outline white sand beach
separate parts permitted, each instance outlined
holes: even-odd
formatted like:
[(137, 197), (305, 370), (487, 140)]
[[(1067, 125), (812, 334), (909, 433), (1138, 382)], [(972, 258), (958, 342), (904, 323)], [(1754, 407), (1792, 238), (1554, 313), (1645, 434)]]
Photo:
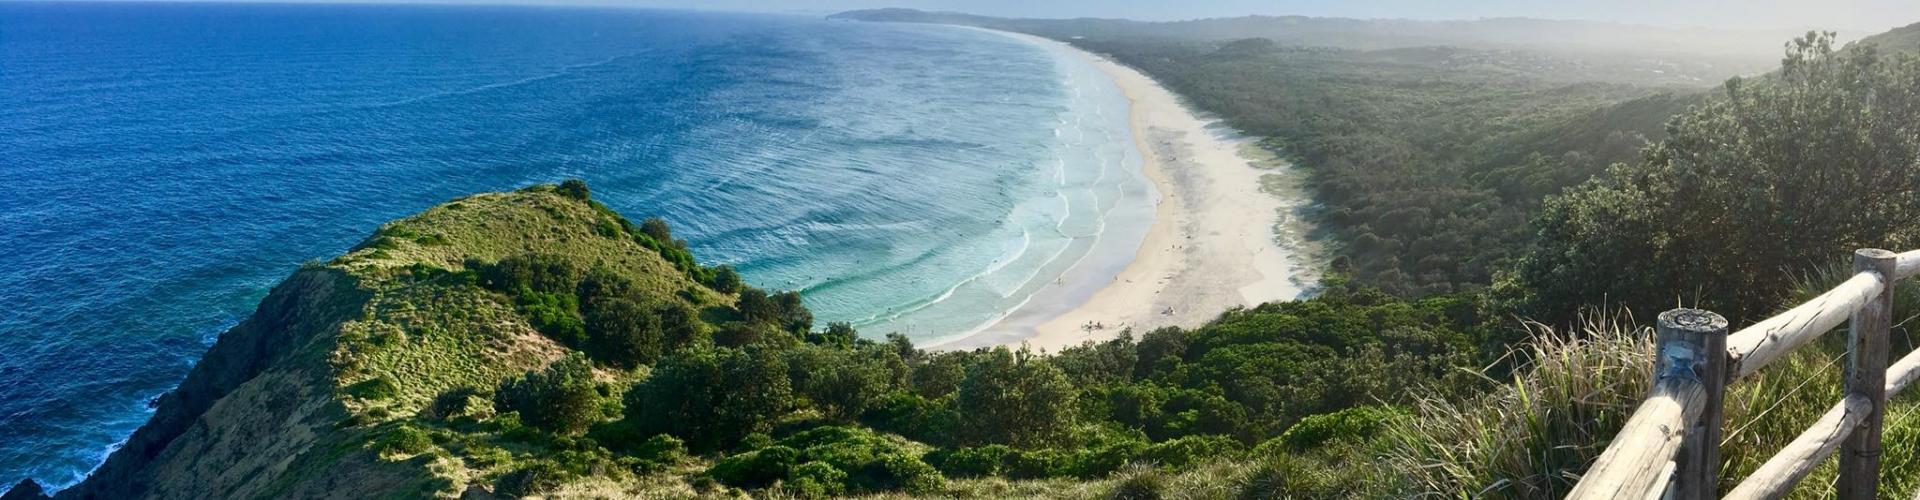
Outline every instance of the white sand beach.
[(1179, 97), (1135, 69), (1060, 42), (1028, 35), (1000, 32), (1032, 43), (1064, 48), (1086, 59), (1111, 77), (1130, 102), (1130, 122), (1136, 145), (1144, 158), (1143, 171), (1159, 192), (1155, 217), (1132, 261), (1091, 297), (1040, 290), (1029, 302), (1080, 300), (1080, 304), (1029, 329), (987, 328), (975, 334), (930, 347), (945, 349), (964, 349), (992, 345), (1025, 345), (1051, 351), (1089, 341), (1109, 340), (1130, 329), (1136, 336), (1163, 326), (1194, 327), (1205, 323), (1230, 308), (1298, 298), (1317, 281), (1317, 268), (1293, 210), (1311, 202), (1298, 186), (1302, 173), (1269, 157), (1246, 138), (1187, 107)]

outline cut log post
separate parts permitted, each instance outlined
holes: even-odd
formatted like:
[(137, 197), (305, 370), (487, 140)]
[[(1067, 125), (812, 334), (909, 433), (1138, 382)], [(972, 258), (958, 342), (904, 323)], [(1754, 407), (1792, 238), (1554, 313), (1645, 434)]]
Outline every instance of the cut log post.
[[(1697, 309), (1673, 309), (1659, 315), (1656, 329), (1661, 350), (1659, 372), (1661, 377), (1690, 376), (1698, 380), (1704, 393), (1703, 408), (1698, 418), (1689, 424), (1689, 430), (1679, 455), (1675, 458), (1676, 468), (1674, 472), (1675, 497), (1681, 499), (1714, 499), (1718, 493), (1719, 449), (1722, 436), (1723, 404), (1729, 370), (1727, 345), (1728, 321), (1716, 313)], [(1669, 354), (1669, 349), (1690, 351), (1690, 359), (1684, 360)]]
[[(1713, 471), (1718, 467), (1690, 466), (1684, 462), (1701, 459), (1709, 448), (1717, 455), (1717, 437), (1708, 445), (1688, 447), (1688, 443), (1698, 438), (1709, 397), (1702, 382), (1708, 359), (1720, 359), (1720, 381), (1726, 372), (1724, 343), (1727, 324), (1725, 319), (1709, 311), (1684, 309), (1662, 313), (1657, 331), (1655, 382), (1650, 393), (1567, 497), (1571, 499), (1604, 499), (1637, 498), (1669, 492), (1669, 486), (1688, 488), (1683, 484), (1671, 484), (1689, 471)], [(1722, 348), (1714, 356), (1706, 353), (1707, 340), (1714, 335)], [(1700, 484), (1699, 479), (1689, 479), (1694, 485)], [(1717, 418), (1714, 435), (1718, 436)], [(1703, 490), (1712, 491), (1709, 483)]]
[(1849, 323), (1848, 354), (1845, 378), (1848, 394), (1863, 396), (1873, 404), (1871, 410), (1842, 445), (1836, 486), (1839, 498), (1846, 500), (1870, 500), (1876, 498), (1882, 448), (1881, 443), (1884, 415), (1887, 398), (1885, 387), (1892, 313), (1891, 305), (1899, 259), (1896, 253), (1879, 249), (1862, 249), (1855, 253), (1854, 266), (1855, 272), (1874, 272), (1883, 281), (1880, 292), (1852, 315)]

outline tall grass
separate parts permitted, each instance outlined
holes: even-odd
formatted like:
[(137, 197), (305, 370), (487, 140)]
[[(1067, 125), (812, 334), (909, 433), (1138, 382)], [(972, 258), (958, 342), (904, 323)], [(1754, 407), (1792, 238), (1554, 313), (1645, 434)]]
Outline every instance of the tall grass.
[[(1590, 316), (1575, 332), (1557, 332), (1535, 326), (1533, 340), (1513, 350), (1522, 367), (1507, 385), (1480, 397), (1462, 401), (1427, 399), (1416, 404), (1416, 417), (1394, 423), (1386, 432), (1383, 454), (1388, 468), (1403, 471), (1415, 495), (1463, 498), (1560, 498), (1570, 491), (1582, 472), (1603, 450), (1648, 390), (1653, 360), (1650, 329), (1633, 324), (1626, 314)], [(1732, 386), (1727, 396), (1720, 490), (1731, 489), (1842, 398), (1840, 376), (1844, 359), (1844, 334), (1830, 335)], [(1908, 498), (1920, 484), (1920, 407), (1919, 389), (1905, 391), (1889, 408), (1885, 435), (1881, 495)], [(1833, 497), (1834, 459), (1827, 460), (1789, 498), (1826, 498)], [(1821, 289), (1810, 280), (1809, 290)]]
[(1651, 332), (1632, 325), (1627, 315), (1589, 315), (1578, 336), (1561, 335), (1534, 324), (1532, 339), (1510, 353), (1521, 368), (1510, 383), (1478, 398), (1455, 402), (1437, 398), (1420, 399), (1415, 405), (1415, 417), (1391, 424), (1384, 435), (1386, 466), (1406, 473), (1408, 482), (1416, 491), (1463, 498), (1559, 498), (1571, 489), (1581, 471), (1599, 454), (1649, 387), (1652, 371)]

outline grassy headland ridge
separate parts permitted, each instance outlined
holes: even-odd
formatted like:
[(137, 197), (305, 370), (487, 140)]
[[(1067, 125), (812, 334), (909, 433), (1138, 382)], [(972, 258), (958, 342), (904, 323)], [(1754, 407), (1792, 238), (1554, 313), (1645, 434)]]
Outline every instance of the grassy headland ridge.
[(307, 264), (272, 291), (254, 315), (221, 337), (184, 383), (159, 401), (155, 417), (86, 481), (59, 493), (59, 498), (670, 497), (917, 495), (965, 497), (1100, 497), (1126, 481), (1204, 486), (1228, 494), (1270, 497), (1285, 489), (1283, 456), (1324, 448), (1348, 449), (1397, 411), (1369, 405), (1395, 400), (1396, 388), (1459, 376), (1453, 366), (1475, 363), (1483, 340), (1471, 302), (1440, 297), (1410, 303), (1368, 291), (1336, 288), (1321, 299), (1235, 311), (1195, 331), (1168, 328), (1046, 355), (1003, 347), (960, 352), (924, 352), (899, 335), (873, 341), (840, 324), (817, 325), (793, 293), (769, 293), (741, 284), (730, 270), (700, 266), (657, 218), (636, 225), (589, 199), (584, 183), (572, 182), (460, 198), (382, 227), (357, 248), (331, 262)]

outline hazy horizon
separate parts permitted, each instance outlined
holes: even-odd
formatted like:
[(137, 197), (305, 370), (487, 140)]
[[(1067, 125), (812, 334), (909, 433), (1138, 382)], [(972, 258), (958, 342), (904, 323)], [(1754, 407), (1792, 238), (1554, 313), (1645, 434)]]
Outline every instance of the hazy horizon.
[(1102, 17), (1154, 21), (1167, 21), (1256, 15), (1425, 20), (1435, 21), (1516, 18), (1593, 21), (1666, 27), (1753, 30), (1809, 29), (1876, 32), (1920, 22), (1920, 2), (1888, 0), (1843, 0), (1818, 4), (1780, 0), (1741, 1), (1737, 0), (1572, 0), (1561, 2), (1534, 2), (1523, 0), (1491, 0), (1469, 1), (1371, 0), (1348, 1), (1326, 0), (1209, 0), (1171, 5), (1150, 0), (1064, 0), (1045, 3), (1007, 0), (409, 0), (237, 0), (267, 3), (411, 3), (434, 4), (505, 4), (547, 6), (602, 6), (800, 14), (823, 14), (841, 11), (893, 7), (1007, 17), (1044, 18)]

